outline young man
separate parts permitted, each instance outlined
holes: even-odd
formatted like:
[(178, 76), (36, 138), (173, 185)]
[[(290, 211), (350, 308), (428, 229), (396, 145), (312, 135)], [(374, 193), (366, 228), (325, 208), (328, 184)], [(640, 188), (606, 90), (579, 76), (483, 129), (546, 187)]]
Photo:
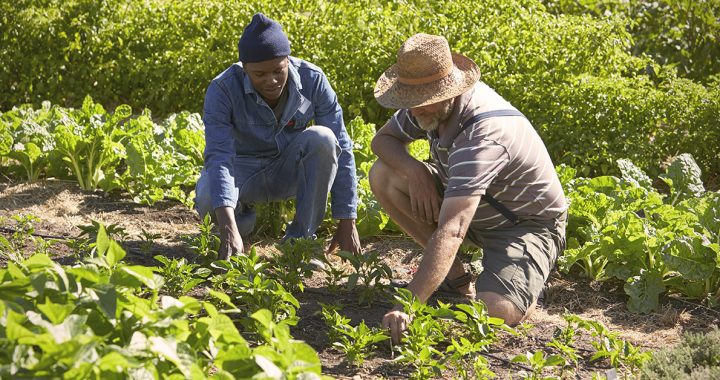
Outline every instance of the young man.
[[(487, 304), (490, 315), (502, 318), (511, 326), (520, 323), (531, 311), (564, 245), (566, 203), (562, 188), (546, 148), (529, 121), (505, 100), (479, 80), (479, 67), (469, 58), (451, 52), (444, 37), (420, 34), (409, 38), (400, 48), (396, 63), (378, 79), (374, 96), (383, 107), (399, 109), (373, 139), (372, 148), (379, 158), (370, 171), (370, 182), (373, 192), (390, 217), (425, 249), (417, 271), (407, 288), (424, 303), (439, 286), (470, 297), (475, 295)], [(483, 270), (473, 288), (470, 277), (456, 258), (456, 252), (465, 239), (483, 248)], [(385, 314), (383, 325), (390, 329), (393, 340), (398, 341), (409, 320), (399, 307)], [(429, 138), (433, 162), (423, 163), (409, 156), (406, 146), (418, 138)]]
[(296, 198), (296, 215), (284, 234), (286, 238), (312, 237), (325, 216), (328, 192), (332, 193), (332, 216), (340, 221), (330, 247), (355, 252), (360, 250), (359, 239), (355, 224), (357, 201), (355, 166), (351, 143), (343, 122), (342, 111), (335, 94), (323, 72), (317, 67), (305, 61), (290, 56), (290, 42), (278, 23), (258, 12), (246, 27), (239, 41), (239, 61), (214, 78), (205, 96), (204, 115), (206, 146), (204, 154), (205, 166), (196, 188), (196, 207), (201, 216), (209, 213), (219, 227), (221, 242), (220, 257), (225, 258), (244, 251), (243, 238), (254, 229), (256, 216), (253, 207), (255, 203)]

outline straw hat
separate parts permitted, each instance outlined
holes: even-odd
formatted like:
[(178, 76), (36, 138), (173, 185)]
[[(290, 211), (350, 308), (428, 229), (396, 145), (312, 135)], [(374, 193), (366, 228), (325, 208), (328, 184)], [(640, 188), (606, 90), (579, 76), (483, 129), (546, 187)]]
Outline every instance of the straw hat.
[(430, 35), (421, 33), (410, 37), (400, 48), (397, 55), (397, 63), (390, 67), (377, 81), (374, 92), (375, 99), (384, 107), (400, 109), (416, 107), (435, 103), (458, 96), (473, 87), (480, 77), (479, 68), (472, 60), (462, 55), (451, 52), (447, 40), (441, 36)]

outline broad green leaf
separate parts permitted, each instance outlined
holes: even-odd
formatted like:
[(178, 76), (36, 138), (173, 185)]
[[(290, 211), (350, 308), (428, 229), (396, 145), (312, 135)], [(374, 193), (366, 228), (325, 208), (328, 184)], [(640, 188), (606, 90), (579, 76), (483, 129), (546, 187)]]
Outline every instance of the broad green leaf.
[(96, 246), (98, 254), (101, 256), (105, 255), (110, 245), (111, 241), (108, 235), (105, 227), (103, 224), (99, 224), (96, 240)]
[(45, 303), (41, 304), (37, 304), (37, 308), (49, 319), (51, 323), (56, 325), (64, 321), (67, 316), (70, 315), (75, 308), (75, 305), (71, 304), (55, 304), (48, 298)]
[(701, 171), (691, 154), (686, 154), (680, 155), (674, 159), (663, 178), (668, 179), (672, 189), (672, 193), (678, 197), (683, 199), (689, 197), (700, 197), (705, 191), (702, 180)]
[(630, 160), (624, 159), (619, 159), (616, 163), (621, 171), (623, 179), (637, 186), (644, 188), (652, 188), (652, 182), (650, 178), (639, 168), (633, 164)]
[(155, 279), (152, 267), (148, 267), (136, 265), (132, 266), (122, 266), (119, 270), (126, 273), (138, 280), (152, 290), (156, 290), (160, 288), (160, 283)]
[(264, 373), (264, 375), (271, 379), (283, 379), (283, 371), (276, 365), (270, 360), (262, 355), (257, 354), (254, 355), (255, 363), (261, 368)]
[(93, 289), (98, 300), (98, 304), (107, 319), (112, 320), (116, 319), (117, 308), (117, 304), (118, 296), (117, 291), (115, 287), (108, 284), (99, 286)]
[(118, 352), (113, 351), (109, 353), (102, 357), (97, 365), (102, 371), (107, 371), (117, 373), (126, 373), (127, 369), (130, 368), (139, 366), (140, 363), (136, 360), (132, 358), (132, 362), (125, 356)]
[(24, 261), (23, 264), (27, 267), (32, 271), (36, 271), (37, 269), (41, 269), (50, 268), (55, 266), (55, 264), (47, 255), (43, 254), (34, 254)]
[(710, 247), (703, 244), (703, 240), (698, 236), (692, 237), (682, 237), (669, 243), (669, 247), (664, 252), (663, 257), (665, 264), (669, 270), (678, 272), (685, 280), (694, 281), (703, 281), (711, 277), (716, 268), (716, 259), (718, 255)]
[(641, 270), (640, 275), (629, 278), (624, 286), (625, 292), (629, 295), (628, 308), (631, 312), (638, 313), (649, 313), (658, 309), (659, 305), (659, 295), (666, 290), (661, 276), (656, 270)]
[(111, 239), (107, 248), (106, 256), (106, 261), (110, 267), (113, 267), (125, 257), (126, 253), (118, 243)]

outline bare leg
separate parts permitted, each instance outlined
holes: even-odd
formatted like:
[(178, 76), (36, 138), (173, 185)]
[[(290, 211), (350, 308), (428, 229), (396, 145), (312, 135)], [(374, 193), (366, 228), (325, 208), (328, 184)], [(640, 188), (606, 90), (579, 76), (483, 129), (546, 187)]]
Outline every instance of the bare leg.
[[(437, 224), (428, 224), (415, 219), (412, 214), (412, 209), (409, 196), (408, 181), (390, 167), (378, 159), (373, 165), (369, 174), (369, 178), (372, 191), (380, 204), (390, 217), (397, 224), (420, 245), (425, 248), (428, 241), (437, 228)], [(461, 262), (456, 258), (447, 276), (452, 279), (462, 276), (465, 272)], [(466, 290), (461, 287), (461, 291)]]
[(512, 327), (518, 325), (530, 316), (535, 309), (536, 303), (534, 302), (530, 306), (524, 315), (511, 301), (501, 295), (494, 292), (481, 292), (477, 294), (476, 298), (482, 300), (487, 306), (489, 315), (493, 317), (502, 318), (506, 324)]

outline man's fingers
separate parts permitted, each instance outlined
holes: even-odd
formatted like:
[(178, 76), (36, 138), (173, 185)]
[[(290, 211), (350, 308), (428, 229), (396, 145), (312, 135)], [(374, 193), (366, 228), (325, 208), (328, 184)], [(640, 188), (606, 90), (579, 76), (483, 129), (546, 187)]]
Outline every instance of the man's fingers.
[(427, 203), (425, 208), (426, 212), (426, 223), (431, 224), (433, 224), (435, 220), (435, 207), (434, 200), (431, 196), (429, 199), (428, 197)]
[(333, 252), (337, 247), (338, 249), (339, 244), (338, 239), (334, 237), (331, 242), (328, 248), (327, 252), (328, 254)]
[(433, 220), (436, 224), (439, 220), (440, 208), (440, 203), (439, 198), (440, 197), (436, 196), (432, 199), (433, 219)]

